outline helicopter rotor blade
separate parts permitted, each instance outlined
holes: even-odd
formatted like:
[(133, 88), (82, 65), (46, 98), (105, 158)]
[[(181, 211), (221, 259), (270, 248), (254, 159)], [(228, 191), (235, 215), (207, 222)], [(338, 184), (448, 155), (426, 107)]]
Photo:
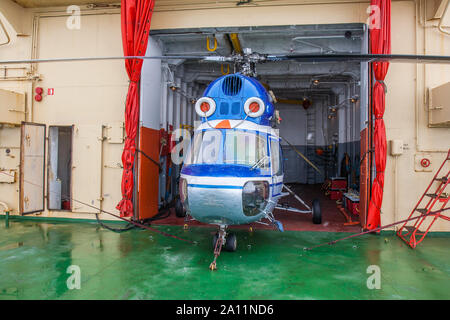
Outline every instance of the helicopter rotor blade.
[(450, 64), (450, 56), (426, 55), (391, 54), (386, 55), (380, 54), (323, 54), (319, 55), (315, 54), (300, 54), (296, 55), (266, 55), (266, 61), (281, 61), (292, 60), (300, 62), (390, 62), (413, 63), (421, 63)]
[[(378, 61), (412, 63), (419, 63), (450, 64), (450, 56), (426, 55), (388, 54), (390, 55), (374, 54), (299, 54), (295, 55), (255, 55), (253, 62), (268, 62), (287, 61), (291, 60), (301, 62), (374, 62)], [(33, 63), (66, 62), (89, 61), (122, 60), (132, 59), (151, 60), (179, 60), (177, 59), (217, 62), (235, 62), (237, 58), (233, 56), (191, 55), (172, 55), (168, 56), (115, 56), (93, 57), (77, 57), (59, 58), (8, 60), (0, 60), (0, 65), (14, 64)]]
[(119, 60), (137, 59), (146, 60), (176, 60), (180, 59), (187, 60), (192, 60), (211, 61), (218, 62), (231, 61), (231, 57), (217, 56), (209, 56), (205, 55), (191, 56), (180, 56), (176, 55), (174, 56), (119, 56), (97, 57), (83, 57), (61, 58), (34, 59), (12, 60), (0, 60), (0, 65), (12, 64), (35, 63), (63, 62), (94, 61)]

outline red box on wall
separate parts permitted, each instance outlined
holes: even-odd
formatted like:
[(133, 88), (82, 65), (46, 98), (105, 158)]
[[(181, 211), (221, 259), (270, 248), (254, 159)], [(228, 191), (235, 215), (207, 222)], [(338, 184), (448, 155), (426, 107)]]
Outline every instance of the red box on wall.
[(359, 197), (354, 196), (347, 194), (344, 195), (346, 203), (346, 207), (348, 211), (355, 215), (359, 215)]
[(347, 189), (347, 179), (343, 177), (332, 177), (331, 180), (331, 189)]
[(347, 207), (350, 212), (355, 215), (359, 215), (359, 202), (354, 202), (347, 198), (346, 200), (347, 202)]
[(342, 199), (343, 194), (344, 190), (330, 190), (330, 199), (333, 200), (338, 200)]

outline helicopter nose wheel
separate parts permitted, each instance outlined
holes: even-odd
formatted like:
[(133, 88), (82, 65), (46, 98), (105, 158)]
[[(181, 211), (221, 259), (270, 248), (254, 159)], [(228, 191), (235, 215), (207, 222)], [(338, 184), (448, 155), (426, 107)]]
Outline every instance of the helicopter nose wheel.
[(233, 252), (236, 251), (237, 246), (237, 242), (236, 235), (232, 233), (230, 233), (226, 239), (226, 240), (225, 244), (224, 249), (229, 252)]
[[(228, 252), (232, 252), (236, 251), (237, 245), (237, 239), (235, 234), (234, 233), (230, 233), (225, 236), (225, 241), (222, 245), (224, 250)], [(213, 240), (213, 248), (215, 248), (218, 240), (219, 238), (219, 232), (218, 232), (214, 235)]]
[(183, 205), (180, 198), (178, 197), (175, 201), (175, 213), (177, 217), (185, 217), (186, 215), (186, 213), (184, 209)]
[(221, 252), (222, 248), (226, 251), (230, 252), (234, 252), (236, 250), (237, 246), (237, 242), (236, 235), (232, 233), (231, 233), (227, 235), (224, 228), (220, 227), (219, 231), (214, 235), (213, 240), (214, 254), (214, 258), (213, 262), (209, 265), (210, 270), (217, 270), (217, 266), (216, 261)]

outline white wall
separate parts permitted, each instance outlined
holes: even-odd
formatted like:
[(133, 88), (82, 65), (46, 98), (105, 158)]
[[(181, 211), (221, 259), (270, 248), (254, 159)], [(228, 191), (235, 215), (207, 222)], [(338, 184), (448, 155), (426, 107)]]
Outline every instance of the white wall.
[[(282, 136), (292, 144), (298, 146), (305, 146), (307, 143), (307, 112), (301, 105), (285, 104), (280, 103), (275, 106), (279, 110), (282, 121), (278, 127), (280, 130), (280, 135)], [(329, 125), (326, 118), (326, 109), (328, 106), (325, 100), (321, 99), (313, 99), (313, 104), (308, 111), (311, 109), (315, 111), (315, 116), (316, 122), (314, 136), (315, 134), (315, 145), (322, 146), (328, 143), (327, 142), (323, 134), (327, 135), (328, 127)], [(282, 145), (288, 145), (283, 140)]]
[[(140, 113), (140, 117), (141, 125), (150, 128), (158, 130), (160, 129), (161, 108), (161, 83), (162, 79), (161, 64), (161, 60), (151, 59), (146, 59), (143, 64), (141, 78), (141, 90)], [(149, 56), (162, 56), (162, 51), (158, 43), (150, 36), (149, 39), (146, 55)]]

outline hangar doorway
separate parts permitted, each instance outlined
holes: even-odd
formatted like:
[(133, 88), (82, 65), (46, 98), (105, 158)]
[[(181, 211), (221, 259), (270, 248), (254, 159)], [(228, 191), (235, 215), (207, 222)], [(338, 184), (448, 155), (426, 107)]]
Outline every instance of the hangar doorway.
[[(285, 140), (282, 144), (285, 173), (284, 181), (290, 185), (309, 203), (315, 198), (319, 198), (323, 204), (324, 217), (322, 225), (314, 227), (310, 218), (296, 214), (274, 211), (281, 222), (285, 216), (290, 218), (284, 221), (293, 225), (294, 229), (352, 231), (361, 226), (343, 227), (346, 218), (337, 210), (336, 198), (349, 191), (354, 195), (360, 194), (360, 217), (354, 215), (353, 220), (364, 222), (365, 208), (369, 187), (367, 170), (360, 170), (361, 156), (368, 150), (369, 98), (369, 76), (368, 64), (352, 62), (337, 63), (333, 62), (307, 63), (291, 61), (262, 63), (256, 66), (257, 78), (267, 89), (273, 92), (277, 100), (275, 108), (279, 111), (282, 121), (276, 126)], [(368, 32), (365, 24), (336, 24), (332, 25), (305, 25), (266, 27), (242, 27), (160, 30), (152, 30), (147, 55), (217, 55), (224, 56), (247, 49), (263, 54), (307, 54), (368, 53)], [(142, 72), (141, 103), (141, 132), (152, 130), (154, 134), (161, 129), (168, 134), (175, 128), (192, 129), (198, 119), (192, 102), (199, 98), (208, 84), (224, 74), (235, 72), (233, 64), (191, 61), (181, 59), (166, 61), (145, 61)], [(153, 150), (159, 150), (161, 164), (164, 169), (170, 164), (170, 170), (162, 170), (158, 176), (159, 184), (157, 201), (159, 206), (177, 195), (177, 177), (181, 167), (171, 164), (159, 143)], [(345, 179), (345, 190), (323, 190), (323, 186), (336, 176)], [(141, 172), (138, 178), (140, 188), (146, 188), (146, 181), (153, 180)], [(316, 165), (320, 173), (302, 159), (297, 152), (304, 155)], [(139, 199), (139, 208), (148, 207), (144, 202), (149, 200), (142, 195)], [(179, 223), (173, 215), (160, 223)], [(293, 206), (297, 205), (293, 199), (280, 200)], [(146, 161), (140, 157), (140, 166)], [(148, 140), (141, 136), (141, 141)]]

